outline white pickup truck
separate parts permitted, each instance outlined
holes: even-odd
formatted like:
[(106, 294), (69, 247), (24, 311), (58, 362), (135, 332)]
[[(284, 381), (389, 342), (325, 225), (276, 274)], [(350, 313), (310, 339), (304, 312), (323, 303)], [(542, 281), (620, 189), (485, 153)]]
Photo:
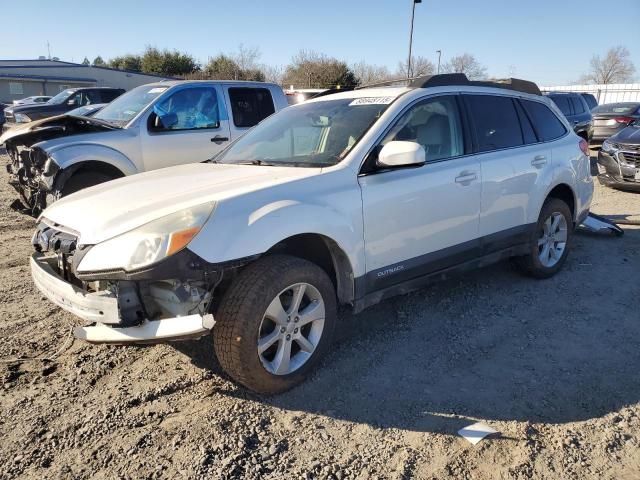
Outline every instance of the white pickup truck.
[(576, 135), (560, 111), (531, 82), (515, 81), (504, 83), (470, 82), (464, 75), (450, 74), (414, 80), (406, 87), (370, 88), (329, 95), (289, 107), (265, 120), (209, 162), (159, 170), (93, 187), (56, 202), (41, 214), (33, 240), (32, 274), (36, 285), (50, 300), (85, 320), (85, 325), (76, 329), (77, 336), (88, 341), (117, 343), (159, 341), (204, 335), (212, 330), (215, 352), (223, 368), (235, 379), (255, 391), (270, 393), (280, 392), (300, 382), (327, 350), (338, 322), (337, 305), (350, 305), (355, 311), (462, 271), (512, 257), (524, 272), (541, 279), (559, 272), (571, 247), (573, 229), (587, 217), (593, 192), (587, 142)]
[(11, 182), (19, 193), (22, 203), (31, 213), (36, 214), (59, 198), (84, 188), (127, 175), (175, 165), (205, 161), (266, 117), (288, 105), (283, 90), (275, 84), (232, 81), (164, 81), (138, 87), (120, 96), (91, 117), (63, 115), (32, 122), (12, 128), (0, 136), (0, 143), (5, 145), (11, 160), (8, 170), (12, 177)]

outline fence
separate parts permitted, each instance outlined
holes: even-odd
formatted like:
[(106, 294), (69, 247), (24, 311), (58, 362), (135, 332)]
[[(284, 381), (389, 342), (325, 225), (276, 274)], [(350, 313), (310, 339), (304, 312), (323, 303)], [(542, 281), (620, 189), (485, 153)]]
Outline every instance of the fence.
[(551, 86), (544, 86), (539, 88), (544, 92), (553, 91), (581, 92), (593, 94), (597, 100), (599, 104), (603, 104), (619, 102), (640, 102), (640, 83), (634, 83), (630, 84), (611, 84), (581, 85)]

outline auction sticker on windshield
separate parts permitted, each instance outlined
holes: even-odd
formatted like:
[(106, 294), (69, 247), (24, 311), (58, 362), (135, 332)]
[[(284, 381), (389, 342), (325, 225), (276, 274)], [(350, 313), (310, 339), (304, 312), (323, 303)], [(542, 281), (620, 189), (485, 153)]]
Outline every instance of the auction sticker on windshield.
[(155, 87), (148, 91), (149, 94), (157, 93), (161, 93), (165, 91), (169, 87)]
[(388, 96), (386, 97), (365, 97), (354, 99), (348, 106), (366, 105), (385, 104), (389, 104), (396, 98)]

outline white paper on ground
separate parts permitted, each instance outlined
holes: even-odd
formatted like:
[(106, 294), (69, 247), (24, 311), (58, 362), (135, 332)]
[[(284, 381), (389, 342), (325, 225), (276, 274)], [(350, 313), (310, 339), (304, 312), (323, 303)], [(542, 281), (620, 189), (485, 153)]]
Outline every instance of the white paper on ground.
[(478, 422), (476, 423), (461, 429), (457, 433), (470, 442), (475, 445), (486, 436), (492, 434), (499, 432), (483, 422)]

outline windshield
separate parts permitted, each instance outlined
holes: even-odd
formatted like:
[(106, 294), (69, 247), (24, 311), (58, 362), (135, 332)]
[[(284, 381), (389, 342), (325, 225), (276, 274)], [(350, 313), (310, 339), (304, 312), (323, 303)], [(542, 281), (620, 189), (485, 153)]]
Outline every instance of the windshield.
[(367, 98), (330, 100), (306, 103), (287, 108), (265, 120), (243, 136), (214, 159), (219, 163), (238, 163), (317, 167), (334, 165), (341, 161), (368, 129), (381, 115), (392, 101), (394, 97)]
[(50, 99), (47, 103), (54, 104), (60, 104), (64, 102), (75, 90), (73, 89), (68, 89), (62, 91)]
[(124, 126), (158, 96), (169, 88), (168, 86), (160, 86), (145, 85), (136, 88), (120, 96), (106, 106), (99, 112), (94, 117), (120, 126)]
[(615, 103), (609, 104), (601, 105), (593, 109), (591, 113), (614, 114), (632, 114), (640, 107), (640, 103)]

